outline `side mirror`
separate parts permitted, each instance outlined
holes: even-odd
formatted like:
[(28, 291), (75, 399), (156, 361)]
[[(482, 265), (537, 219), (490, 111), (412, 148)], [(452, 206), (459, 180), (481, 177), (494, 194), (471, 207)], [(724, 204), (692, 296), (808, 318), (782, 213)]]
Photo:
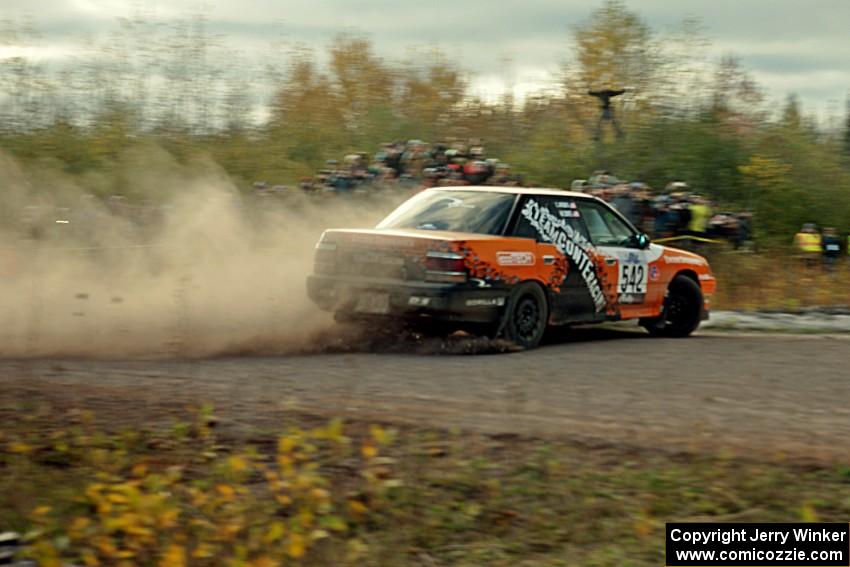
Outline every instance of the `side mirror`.
[(636, 241), (637, 247), (640, 249), (647, 249), (650, 244), (650, 240), (649, 236), (643, 233), (637, 234)]

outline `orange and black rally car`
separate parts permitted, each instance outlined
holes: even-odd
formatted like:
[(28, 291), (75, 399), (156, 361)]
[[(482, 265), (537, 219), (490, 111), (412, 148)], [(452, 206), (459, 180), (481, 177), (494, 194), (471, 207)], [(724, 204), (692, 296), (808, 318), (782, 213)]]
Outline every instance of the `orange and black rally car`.
[(717, 283), (706, 260), (694, 253), (654, 244), (604, 201), (585, 194), (552, 189), (477, 187), (429, 188), (403, 203), (373, 230), (326, 230), (316, 246), (314, 272), (306, 281), (310, 298), (319, 306), (343, 319), (378, 317), (400, 318), (411, 324), (439, 324), (502, 336), (528, 349), (537, 346), (548, 326), (636, 318), (653, 336), (682, 337), (691, 334), (706, 316)]

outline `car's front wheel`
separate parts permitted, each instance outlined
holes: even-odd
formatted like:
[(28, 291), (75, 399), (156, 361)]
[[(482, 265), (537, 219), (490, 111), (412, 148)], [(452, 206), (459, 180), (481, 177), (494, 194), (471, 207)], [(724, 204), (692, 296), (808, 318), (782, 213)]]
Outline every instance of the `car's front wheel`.
[(692, 279), (683, 275), (677, 275), (669, 285), (661, 316), (656, 318), (641, 320), (641, 323), (651, 335), (665, 337), (678, 338), (688, 336), (698, 328), (701, 320), (703, 305), (703, 297), (699, 285)]
[(549, 311), (545, 293), (540, 286), (532, 282), (523, 282), (514, 289), (504, 317), (501, 334), (506, 339), (526, 349), (532, 349), (538, 346), (546, 330), (548, 322)]

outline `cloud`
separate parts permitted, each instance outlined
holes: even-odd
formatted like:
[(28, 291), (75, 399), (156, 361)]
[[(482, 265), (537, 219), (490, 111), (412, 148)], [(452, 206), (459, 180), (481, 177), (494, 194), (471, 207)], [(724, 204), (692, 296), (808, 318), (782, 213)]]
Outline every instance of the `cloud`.
[[(377, 52), (386, 58), (403, 59), (410, 56), (410, 46), (438, 45), (460, 65), (476, 74), (474, 84), (479, 91), (496, 93), (511, 81), (525, 91), (544, 84), (567, 56), (572, 28), (588, 23), (591, 13), (602, 3), (583, 0), (527, 0), (500, 4), (487, 0), (435, 0), (415, 3), (390, 0), (220, 0), (205, 9), (211, 32), (227, 36), (227, 44), (256, 59), (279, 56), (269, 49), (273, 42), (299, 43), (321, 49), (341, 32), (364, 33), (373, 40)], [(714, 43), (708, 53), (715, 59), (730, 53), (737, 55), (747, 69), (770, 89), (795, 89), (807, 104), (823, 106), (829, 99), (842, 98), (850, 84), (850, 42), (846, 42), (846, 26), (850, 19), (850, 3), (846, 0), (716, 0), (705, 2), (694, 0), (630, 0), (626, 4), (657, 31), (671, 30), (686, 17), (697, 17)], [(9, 16), (31, 14), (42, 30), (47, 48), (83, 33), (104, 34), (115, 27), (115, 18), (132, 16), (138, 9), (164, 23), (199, 10), (198, 0), (142, 0), (136, 4), (118, 0), (30, 0), (5, 10)]]
[(42, 61), (57, 60), (65, 58), (70, 51), (69, 47), (56, 44), (52, 44), (47, 46), (4, 46), (0, 45), (0, 60), (11, 58), (23, 58), (40, 62)]

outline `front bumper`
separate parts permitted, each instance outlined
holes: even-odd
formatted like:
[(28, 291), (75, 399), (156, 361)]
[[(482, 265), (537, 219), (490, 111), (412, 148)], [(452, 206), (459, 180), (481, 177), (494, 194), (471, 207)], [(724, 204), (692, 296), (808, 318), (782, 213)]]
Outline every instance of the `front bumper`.
[(493, 323), (498, 321), (509, 296), (509, 290), (504, 288), (483, 288), (470, 284), (451, 284), (396, 280), (345, 277), (313, 274), (307, 277), (307, 289), (310, 299), (323, 310), (355, 316), (382, 316), (407, 319), (448, 322)]

